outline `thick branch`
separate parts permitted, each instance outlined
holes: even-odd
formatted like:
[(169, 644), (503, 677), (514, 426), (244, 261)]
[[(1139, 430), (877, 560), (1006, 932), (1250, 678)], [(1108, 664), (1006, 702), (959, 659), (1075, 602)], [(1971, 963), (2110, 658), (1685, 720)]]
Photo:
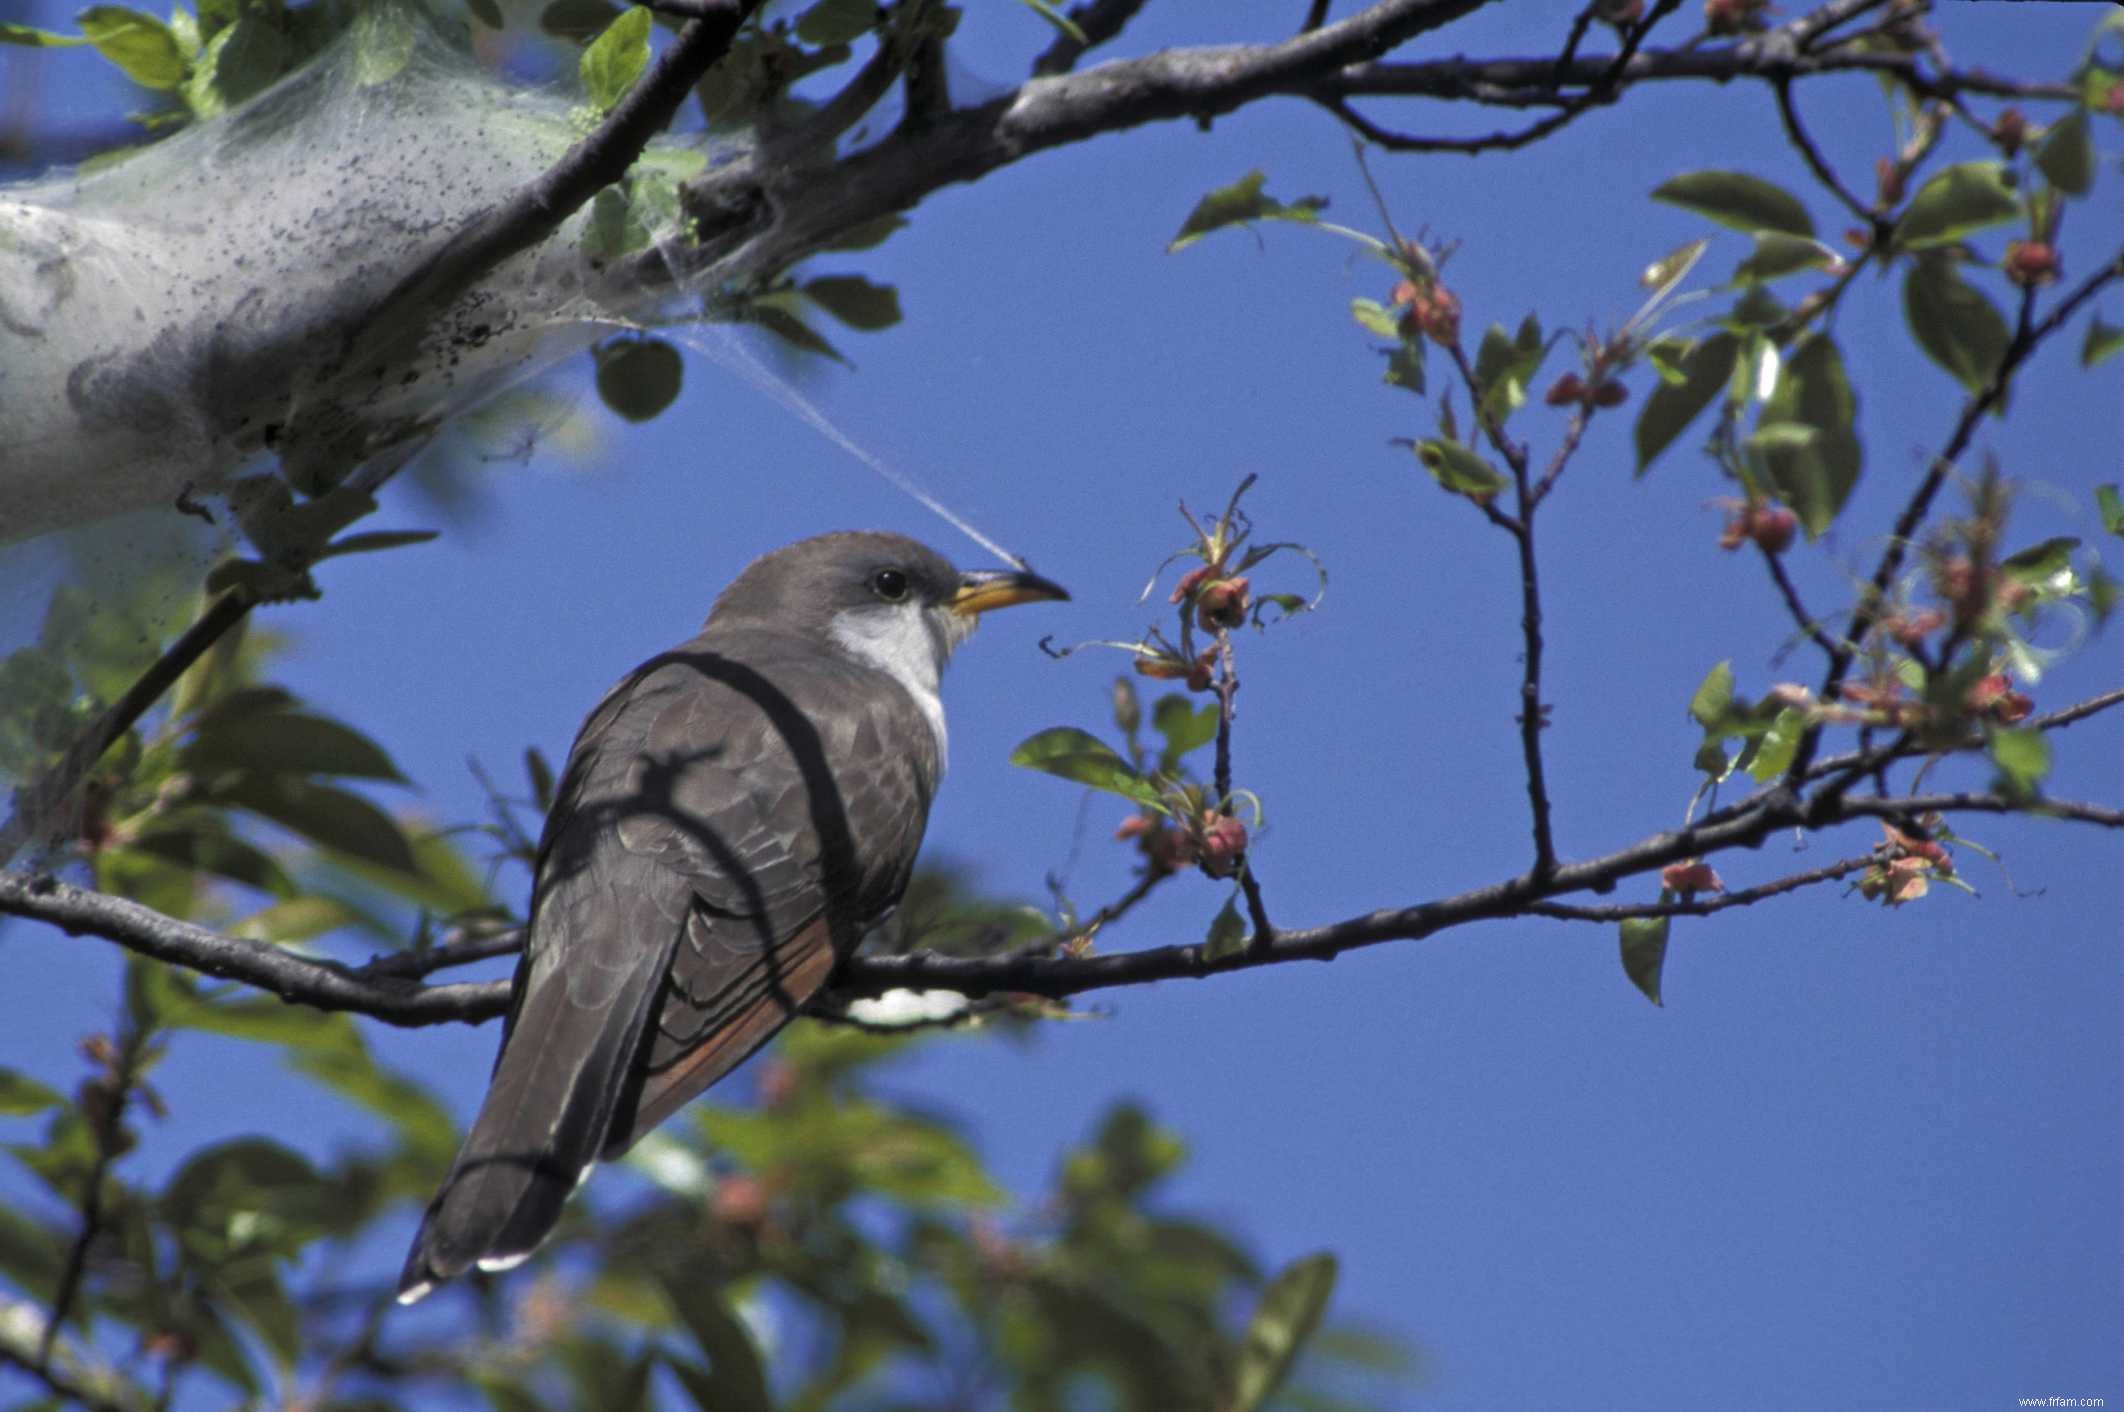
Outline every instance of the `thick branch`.
[(72, 886), (49, 876), (0, 873), (0, 912), (45, 921), (71, 934), (94, 934), (117, 942), (130, 950), (216, 978), (235, 980), (322, 1010), (359, 1012), (395, 1025), (416, 1026), (453, 1021), (478, 1022), (499, 1016), (507, 1006), (508, 982), (460, 983), (428, 987), (399, 977), (367, 976), (332, 962), (305, 956), (270, 944), (236, 938), (168, 916), (129, 900)]
[(657, 133), (667, 126), (699, 79), (726, 53), (739, 27), (761, 0), (704, 0), (698, 17), (687, 21), (642, 77), (590, 135), (541, 176), (460, 228), (376, 304), (361, 311), (347, 338), (346, 363), (381, 357), (404, 340), (418, 338), (432, 317), (503, 261), (546, 240), (599, 190), (621, 179)]

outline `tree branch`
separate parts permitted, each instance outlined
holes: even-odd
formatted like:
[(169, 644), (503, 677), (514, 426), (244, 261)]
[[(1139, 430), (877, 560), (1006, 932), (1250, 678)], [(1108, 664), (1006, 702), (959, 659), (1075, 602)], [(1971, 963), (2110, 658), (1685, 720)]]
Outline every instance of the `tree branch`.
[[(1533, 913), (1555, 898), (1582, 891), (1609, 892), (1620, 882), (1679, 861), (1756, 847), (1783, 829), (1820, 830), (1859, 819), (1910, 820), (1929, 813), (2015, 814), (2124, 829), (2124, 809), (2090, 803), (1973, 792), (1854, 798), (1826, 789), (1803, 799), (1784, 784), (1767, 788), (1678, 829), (1657, 833), (1598, 858), (1559, 864), (1545, 874), (1531, 871), (1443, 899), (1376, 911), (1312, 928), (1278, 930), (1264, 943), (1214, 957), (1200, 943), (1079, 957), (1017, 953), (959, 958), (926, 952), (850, 958), (836, 975), (835, 992), (846, 999), (900, 988), (957, 990), (974, 997), (1013, 990), (1057, 998), (1092, 990), (1169, 979), (1196, 978), (1294, 961), (1331, 959), (1345, 951), (1392, 941), (1414, 941), (1467, 923)], [(142, 954), (215, 977), (236, 980), (316, 1008), (363, 1013), (397, 1026), (484, 1021), (504, 1012), (510, 987), (505, 981), (424, 986), (407, 978), (370, 973), (173, 919), (136, 903), (71, 886), (50, 877), (0, 874), (0, 911), (50, 923), (70, 933), (98, 935)], [(2114, 691), (2034, 721), (2037, 727), (2060, 728), (2124, 701), (2124, 691)], [(1773, 884), (1734, 895), (1751, 900), (1779, 889)]]
[[(2124, 276), (2124, 247), (2056, 304), (2042, 320), (2030, 322), (2030, 302), (2024, 298), (2022, 316), (1996, 371), (1981, 391), (1968, 397), (1943, 448), (1935, 456), (1897, 518), (1876, 569), (1860, 599), (1848, 631), (1832, 653), (1820, 695), (1826, 700), (1835, 699), (1854, 660), (1882, 613), (1893, 585), (1937, 494), (1968, 447), (1981, 420), (2005, 394), (2020, 366), (2085, 303), (2110, 282)], [(1820, 725), (1803, 734), (1786, 777), (1795, 780), (1806, 770), (1819, 746)]]
[(1698, 900), (1628, 904), (1582, 905), (1537, 902), (1528, 908), (1528, 914), (1555, 919), (1606, 923), (1632, 919), (1677, 916), (1703, 916), (1731, 908), (1748, 905), (1825, 882), (1836, 880), (1871, 866), (1875, 860), (1870, 853), (1745, 889), (1714, 895)]

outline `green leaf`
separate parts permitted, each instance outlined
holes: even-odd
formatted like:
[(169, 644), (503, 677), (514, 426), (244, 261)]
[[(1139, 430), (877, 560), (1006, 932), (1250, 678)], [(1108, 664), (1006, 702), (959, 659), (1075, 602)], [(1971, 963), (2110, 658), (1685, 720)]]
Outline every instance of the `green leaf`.
[(191, 873), (205, 873), (235, 881), (277, 897), (288, 898), (296, 893), (295, 883), (272, 856), (232, 834), (219, 816), (206, 811), (187, 811), (185, 815), (150, 828), (123, 845), (127, 851), (167, 863)]
[(2037, 587), (2071, 571), (2071, 551), (2082, 543), (2077, 537), (2060, 536), (2049, 538), (2009, 556), (2001, 561), (2000, 568), (2007, 577), (2028, 587)]
[(406, 10), (391, 6), (372, 6), (360, 11), (351, 28), (354, 50), (354, 76), (361, 87), (374, 87), (390, 82), (404, 71), (414, 52), (421, 35), (416, 23)]
[(1656, 1006), (1663, 1005), (1661, 991), (1662, 975), (1671, 917), (1625, 919), (1620, 924), (1620, 950), (1623, 967), (1630, 981)]
[(239, 773), (218, 780), (209, 793), (215, 801), (245, 808), (326, 848), (394, 872), (411, 873), (418, 869), (411, 845), (391, 817), (360, 796), (293, 776)]
[(588, 100), (600, 113), (609, 112), (621, 100), (649, 63), (651, 15), (647, 8), (635, 4), (622, 13), (588, 47), (579, 58), (579, 75)]
[(75, 19), (87, 41), (136, 83), (153, 90), (172, 90), (183, 83), (190, 64), (170, 27), (153, 16), (118, 5), (96, 5), (82, 11)]
[(1746, 232), (1775, 231), (1810, 239), (1816, 231), (1804, 203), (1783, 188), (1750, 174), (1730, 171), (1705, 170), (1677, 175), (1653, 190), (1651, 197), (1695, 212), (1720, 224)]
[(2124, 352), (2124, 326), (2109, 326), (2096, 314), (2091, 316), (2079, 359), (2083, 367), (2093, 368), (2120, 352)]
[[(64, 1269), (70, 1237), (64, 1237), (23, 1213), (12, 1202), (0, 1206), (0, 1273), (5, 1273), (16, 1289), (32, 1299), (49, 1305)], [(44, 1405), (56, 1409), (62, 1405), (54, 1401)]]
[(683, 383), (683, 359), (674, 347), (663, 340), (644, 335), (625, 335), (604, 343), (595, 350), (596, 386), (601, 400), (623, 419), (636, 423), (649, 421), (667, 409), (677, 399)]
[(887, 215), (850, 227), (827, 243), (818, 248), (823, 251), (851, 252), (868, 250), (877, 247), (898, 230), (906, 227), (909, 223), (903, 216)]
[(1054, 774), (1081, 784), (1110, 792), (1165, 812), (1160, 792), (1151, 781), (1136, 771), (1118, 753), (1088, 733), (1074, 727), (1055, 727), (1038, 733), (1021, 742), (1008, 758), (1012, 764)]
[(1425, 365), (1426, 343), (1422, 338), (1402, 340), (1392, 352), (1382, 380), (1390, 385), (1400, 386), (1420, 396), (1425, 392)]
[(1065, 37), (1079, 45), (1086, 45), (1090, 42), (1079, 25), (1050, 0), (1019, 0), (1029, 9), (1038, 15)]
[(1768, 731), (1756, 741), (1753, 756), (1746, 766), (1749, 774), (1757, 784), (1766, 784), (1782, 775), (1790, 765), (1807, 725), (1805, 714), (1793, 708), (1787, 707), (1779, 710), (1773, 719)]
[(22, 1116), (40, 1112), (63, 1105), (65, 1101), (58, 1092), (37, 1081), (10, 1069), (0, 1068), (0, 1116)]
[(804, 295), (844, 325), (858, 330), (871, 331), (889, 327), (900, 322), (902, 314), (897, 291), (893, 286), (875, 284), (860, 276), (824, 276), (807, 281), (802, 287)]
[(1636, 475), (1643, 476), (1651, 464), (1711, 402), (1730, 379), (1738, 357), (1740, 341), (1733, 333), (1721, 331), (1690, 346), (1676, 363), (1682, 378), (1678, 383), (1664, 379), (1647, 398), (1634, 427), (1637, 458)]
[(284, 944), (306, 941), (343, 927), (357, 925), (361, 919), (357, 912), (335, 899), (319, 895), (302, 895), (273, 904), (227, 927), (229, 934), (240, 938)]
[(1483, 390), (1480, 411), (1499, 426), (1526, 401), (1528, 387), (1536, 377), (1547, 352), (1537, 317), (1529, 314), (1514, 335), (1508, 336), (1502, 326), (1494, 323), (1485, 333), (1476, 361), (1476, 383)]
[(1246, 924), (1236, 907), (1237, 892), (1228, 896), (1213, 920), (1205, 939), (1204, 952), (1206, 959), (1214, 961), (1237, 954), (1244, 949), (1246, 938)]
[(825, 338), (814, 329), (769, 296), (746, 301), (735, 313), (735, 317), (758, 326), (803, 352), (828, 357), (845, 364), (849, 361)]
[(555, 0), (541, 11), (538, 22), (541, 30), (550, 35), (578, 43), (586, 43), (611, 26), (621, 15), (619, 8), (607, 0)]
[(318, 552), (317, 559), (322, 559), (343, 555), (375, 552), (433, 541), (439, 537), (439, 531), (417, 530), (413, 531), (374, 531), (347, 535), (331, 542)]
[(1759, 448), (1764, 468), (1798, 516), (1811, 539), (1827, 528), (1847, 500), (1861, 471), (1861, 450), (1854, 429), (1857, 404), (1835, 342), (1825, 334), (1811, 334), (1787, 358), (1759, 417), (1759, 427), (1766, 430), (1792, 425), (1813, 433), (1805, 442), (1781, 446), (1773, 441)]
[(2022, 209), (2017, 194), (2008, 181), (2006, 165), (1997, 161), (1970, 161), (1945, 168), (1920, 187), (1897, 222), (1893, 239), (1897, 248), (1913, 249), (1953, 242), (1974, 231), (2017, 218)]
[[(726, 1310), (718, 1316), (704, 1312), (681, 1310), (696, 1342), (708, 1351), (711, 1365), (707, 1370), (687, 1361), (667, 1357), (666, 1363), (700, 1412), (774, 1412), (775, 1405), (767, 1389), (764, 1367), (742, 1324)], [(699, 1294), (690, 1303), (689, 1308), (703, 1304), (712, 1296)]]
[(1735, 677), (1729, 659), (1718, 663), (1709, 671), (1692, 696), (1688, 708), (1690, 716), (1707, 731), (1719, 730), (1724, 724), (1733, 710)]
[(2095, 495), (2098, 511), (2105, 529), (2112, 534), (2124, 536), (2124, 495), (2120, 495), (2118, 484), (2106, 483), (2096, 487)]
[(504, 16), (495, 0), (465, 0), (466, 7), (482, 24), (491, 29), (500, 30), (506, 26)]
[(1962, 280), (1955, 259), (1941, 254), (1918, 257), (1906, 277), (1903, 292), (1904, 311), (1917, 344), (1931, 359), (1971, 393), (1981, 392), (1992, 380), (2012, 338), (2005, 318), (1985, 295)]
[(1216, 736), (1221, 713), (1218, 703), (1211, 701), (1197, 708), (1185, 693), (1168, 693), (1154, 704), (1152, 724), (1166, 742), (1158, 763), (1159, 771), (1171, 771), (1185, 755), (1212, 741)]
[(1773, 230), (1754, 232), (1754, 251), (1736, 268), (1730, 283), (1738, 285), (1759, 284), (1804, 271), (1832, 268), (1841, 261), (1837, 251), (1815, 239)]
[(2088, 115), (2084, 108), (2076, 108), (2049, 129), (2035, 151), (2035, 165), (2055, 188), (2074, 196), (2085, 195), (2091, 186), (2094, 170), (2094, 157), (2090, 137)]
[(2014, 797), (2027, 798), (2036, 794), (2050, 767), (2050, 749), (2044, 732), (2030, 728), (2001, 728), (1993, 731), (1989, 743), (1989, 752), (1999, 773), (1995, 786), (2000, 792)]
[(361, 777), (404, 783), (404, 778), (386, 752), (359, 732), (329, 719), (290, 710), (256, 708), (256, 697), (233, 698), (206, 713), (195, 727), (192, 739), (179, 755), (180, 769), (204, 777), (234, 770), (273, 775), (323, 775)]
[(1234, 1370), (1234, 1392), (1228, 1406), (1235, 1412), (1255, 1412), (1280, 1388), (1301, 1350), (1317, 1328), (1337, 1279), (1337, 1261), (1332, 1253), (1322, 1252), (1293, 1262), (1277, 1274), (1264, 1291), (1241, 1341)]
[(1199, 201), (1166, 251), (1175, 254), (1214, 230), (1261, 220), (1283, 220), (1309, 224), (1317, 222), (1319, 212), (1328, 204), (1324, 197), (1308, 196), (1287, 204), (1264, 195), (1265, 174), (1257, 168), (1231, 185), (1211, 191)]
[(214, 1265), (245, 1254), (295, 1255), (310, 1240), (331, 1228), (332, 1191), (305, 1159), (292, 1150), (265, 1138), (249, 1137), (219, 1143), (196, 1152), (170, 1179), (159, 1198), (160, 1213), (190, 1250)]
[(795, 35), (805, 43), (818, 47), (848, 44), (868, 33), (878, 21), (879, 11), (875, 0), (817, 0), (798, 18)]
[(71, 47), (89, 42), (86, 36), (68, 35), (43, 30), (12, 22), (0, 22), (0, 42), (33, 47)]
[(1358, 297), (1351, 300), (1350, 308), (1353, 319), (1367, 331), (1386, 339), (1398, 341), (1401, 337), (1398, 318), (1388, 306), (1370, 298)]
[(186, 98), (199, 116), (206, 117), (240, 104), (270, 86), (280, 76), (287, 57), (286, 37), (278, 27), (259, 14), (246, 14), (214, 37), (199, 57), (186, 84)]
[(1449, 492), (1464, 495), (1479, 504), (1487, 503), (1509, 485), (1508, 479), (1473, 450), (1456, 441), (1434, 438), (1415, 443), (1414, 450), (1419, 461), (1438, 483)]

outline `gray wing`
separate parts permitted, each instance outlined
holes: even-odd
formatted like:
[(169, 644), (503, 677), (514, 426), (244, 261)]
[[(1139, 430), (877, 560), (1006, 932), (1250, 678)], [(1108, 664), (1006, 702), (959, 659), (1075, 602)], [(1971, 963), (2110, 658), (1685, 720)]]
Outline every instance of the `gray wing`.
[(769, 640), (722, 640), (709, 633), (643, 666), (594, 709), (573, 749), (545, 832), (527, 944), (491, 1089), (410, 1253), (401, 1289), (410, 1293), (478, 1264), (499, 1269), (528, 1255), (555, 1223), (568, 1194), (598, 1153), (619, 1150), (751, 1053), (808, 1001), (869, 924), (905, 887), (938, 773), (933, 738), (911, 699), (876, 674)]

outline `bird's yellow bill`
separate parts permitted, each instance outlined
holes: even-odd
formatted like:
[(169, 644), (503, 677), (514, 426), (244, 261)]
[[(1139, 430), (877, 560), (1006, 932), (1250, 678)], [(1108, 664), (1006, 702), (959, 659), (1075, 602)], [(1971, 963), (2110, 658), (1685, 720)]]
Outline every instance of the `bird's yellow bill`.
[(1035, 601), (1069, 600), (1070, 594), (1059, 585), (1027, 570), (987, 570), (963, 572), (950, 604), (954, 612), (971, 617), (995, 609)]

